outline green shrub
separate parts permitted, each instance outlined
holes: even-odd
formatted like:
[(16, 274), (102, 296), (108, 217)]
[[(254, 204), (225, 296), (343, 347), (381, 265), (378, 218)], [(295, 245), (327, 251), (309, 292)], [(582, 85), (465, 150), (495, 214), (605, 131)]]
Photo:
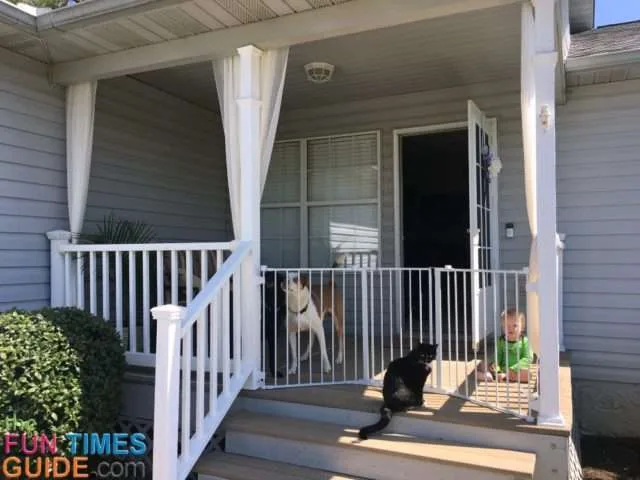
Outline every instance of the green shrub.
[(101, 319), (75, 308), (46, 309), (30, 312), (16, 310), (0, 314), (0, 413), (0, 431), (39, 433), (63, 435), (70, 432), (111, 432), (116, 422), (121, 404), (122, 382), (125, 369), (124, 349), (119, 337), (111, 325)]

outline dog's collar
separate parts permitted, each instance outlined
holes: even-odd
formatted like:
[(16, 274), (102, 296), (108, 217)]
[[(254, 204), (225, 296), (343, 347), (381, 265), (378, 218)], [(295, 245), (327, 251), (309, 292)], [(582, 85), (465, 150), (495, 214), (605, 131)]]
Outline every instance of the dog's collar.
[(307, 311), (310, 302), (308, 302), (302, 310), (298, 311), (290, 310), (292, 309), (288, 308), (291, 313), (298, 314), (303, 314)]

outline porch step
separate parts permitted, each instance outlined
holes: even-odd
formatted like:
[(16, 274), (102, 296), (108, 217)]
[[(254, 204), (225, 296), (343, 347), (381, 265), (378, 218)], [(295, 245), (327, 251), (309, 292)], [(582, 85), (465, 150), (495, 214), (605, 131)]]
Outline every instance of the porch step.
[(196, 466), (195, 470), (198, 474), (200, 480), (332, 480), (358, 480), (357, 477), (340, 475), (326, 471), (301, 467), (285, 463), (266, 460), (216, 451), (203, 458)]
[(383, 434), (361, 442), (357, 437), (357, 429), (328, 423), (241, 411), (235, 414), (227, 423), (226, 442), (227, 452), (311, 468), (320, 469), (377, 480), (406, 480), (425, 477), (443, 480), (465, 478), (477, 480), (514, 480), (533, 479), (536, 454), (508, 450), (470, 446), (449, 442), (421, 439), (409, 435)]
[[(555, 449), (549, 441), (542, 446), (540, 440), (546, 437), (534, 437), (532, 433), (548, 434), (549, 430), (488, 408), (480, 407), (462, 399), (435, 393), (426, 393), (424, 407), (395, 415), (385, 432), (411, 436), (438, 441), (448, 441), (460, 444), (477, 445), (500, 449), (512, 449), (535, 452), (540, 448)], [(362, 385), (330, 385), (299, 388), (286, 388), (269, 390), (243, 391), (234, 405), (235, 409), (270, 415), (278, 415), (313, 421), (318, 419), (341, 426), (357, 427), (375, 422), (379, 417), (379, 409), (383, 401), (382, 388)], [(556, 432), (566, 437), (568, 432)]]

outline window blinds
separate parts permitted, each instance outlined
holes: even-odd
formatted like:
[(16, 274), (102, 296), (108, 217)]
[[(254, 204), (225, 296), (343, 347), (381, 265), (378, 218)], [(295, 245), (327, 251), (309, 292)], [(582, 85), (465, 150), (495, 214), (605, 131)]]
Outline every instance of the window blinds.
[[(281, 142), (276, 143), (262, 201), (262, 240), (263, 264), (275, 267), (299, 267), (303, 257), (307, 258), (309, 267), (331, 267), (340, 256), (349, 265), (376, 266), (379, 247), (379, 196), (378, 135), (374, 132)], [(306, 193), (302, 190), (301, 186), (306, 186)], [(306, 224), (300, 225), (304, 217)]]

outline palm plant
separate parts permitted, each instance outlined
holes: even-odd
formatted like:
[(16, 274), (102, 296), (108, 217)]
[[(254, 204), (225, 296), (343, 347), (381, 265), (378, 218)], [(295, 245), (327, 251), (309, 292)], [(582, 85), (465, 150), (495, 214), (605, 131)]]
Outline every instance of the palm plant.
[(79, 235), (79, 239), (81, 243), (101, 244), (133, 244), (150, 243), (155, 240), (156, 235), (152, 227), (140, 221), (132, 221), (115, 217), (113, 213), (108, 214), (110, 215), (105, 216), (101, 224), (96, 224), (96, 231), (92, 233), (84, 233)]
[[(81, 234), (77, 236), (78, 243), (83, 243), (107, 245), (122, 244), (137, 244), (152, 243), (157, 238), (154, 229), (149, 225), (141, 221), (133, 221), (116, 217), (112, 212), (104, 217), (101, 223), (96, 224), (94, 232)], [(130, 258), (128, 254), (123, 254), (120, 258), (122, 276), (121, 283), (124, 325), (130, 324), (127, 318), (129, 314), (128, 306), (131, 293), (135, 292), (136, 306), (136, 318), (131, 320), (136, 324), (141, 324), (144, 277), (143, 259), (141, 253), (135, 253), (133, 259), (135, 275), (133, 289), (130, 287), (129, 266)], [(100, 286), (104, 277), (108, 278), (110, 297), (110, 308), (109, 317), (113, 320), (115, 316), (115, 300), (116, 254), (108, 253), (107, 271), (103, 271), (103, 265), (98, 257), (95, 268), (96, 283)], [(156, 252), (148, 252), (148, 258), (148, 285), (155, 285), (158, 273), (156, 267)], [(155, 305), (156, 297), (156, 289), (150, 287), (149, 292), (151, 305)], [(83, 260), (83, 269), (88, 269), (89, 262), (88, 253)], [(89, 276), (85, 274), (85, 282), (89, 282)], [(97, 288), (97, 294), (101, 296), (101, 289)], [(89, 294), (89, 289), (85, 287), (85, 293)]]

